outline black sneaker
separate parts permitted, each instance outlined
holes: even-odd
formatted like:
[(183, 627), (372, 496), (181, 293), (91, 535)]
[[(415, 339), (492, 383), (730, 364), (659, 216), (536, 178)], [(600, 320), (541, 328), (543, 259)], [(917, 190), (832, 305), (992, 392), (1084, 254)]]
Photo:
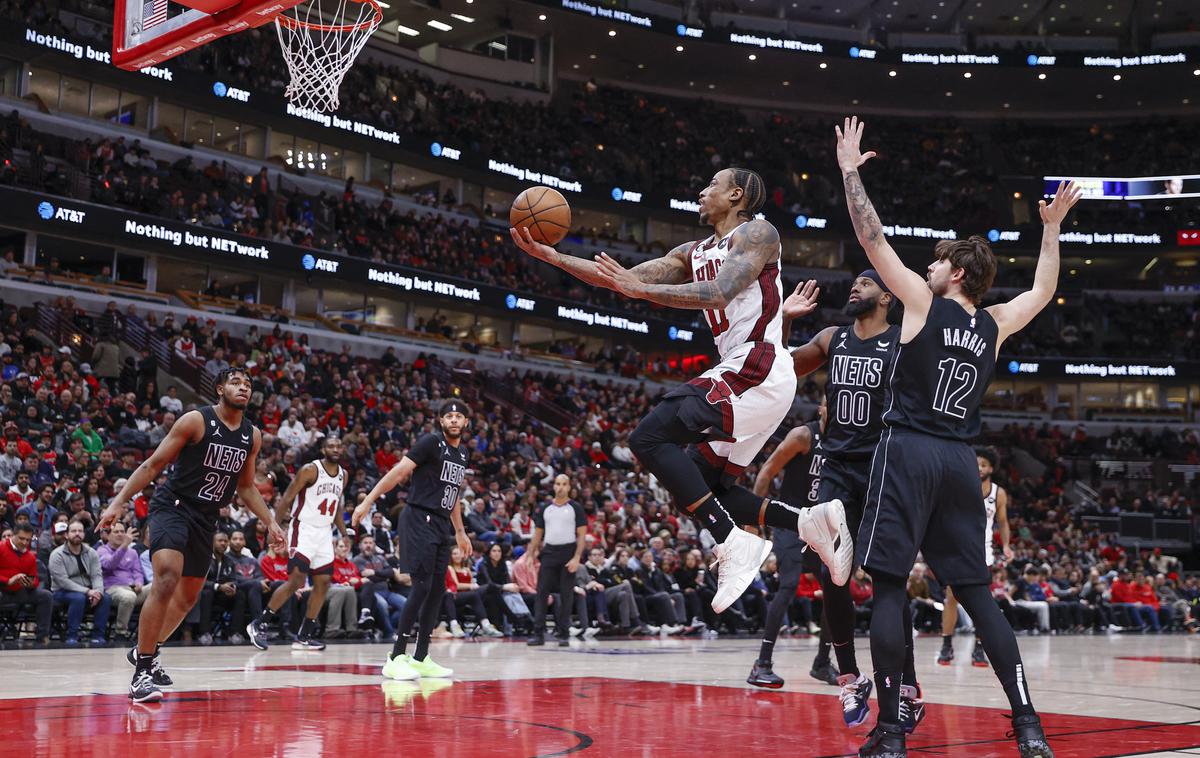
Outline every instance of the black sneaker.
[(292, 642), (291, 646), (293, 650), (308, 651), (320, 651), (326, 649), (326, 644), (322, 641), (312, 636), (307, 638), (298, 638)]
[(987, 667), (990, 665), (985, 652), (981, 643), (977, 641), (973, 647), (972, 658), (972, 666), (979, 667)]
[(912, 734), (919, 723), (925, 718), (926, 712), (925, 704), (921, 698), (920, 686), (900, 685), (900, 716), (901, 724), (906, 735)]
[(570, 643), (570, 638), (567, 636), (557, 636), (556, 634), (557, 644), (560, 647), (569, 647)]
[(246, 629), (247, 635), (251, 643), (259, 650), (267, 650), (268, 648), (266, 629), (261, 618), (256, 618), (247, 625)]
[(827, 660), (822, 663), (814, 662), (812, 667), (809, 673), (811, 677), (830, 685), (837, 686), (837, 679), (839, 672), (830, 661)]
[(154, 683), (151, 671), (145, 670), (136, 672), (130, 686), (129, 699), (136, 703), (151, 702), (161, 700), (164, 692)]
[(951, 665), (954, 657), (953, 643), (949, 640), (945, 640), (936, 660), (937, 664), (946, 666)]
[(545, 640), (544, 635), (535, 635), (530, 637), (527, 641), (527, 646), (545, 646)]
[(907, 758), (905, 736), (902, 726), (879, 723), (869, 732), (867, 740), (859, 750), (858, 755), (862, 758)]
[(780, 689), (785, 683), (783, 679), (773, 672), (771, 662), (766, 661), (756, 660), (747, 679), (747, 683), (757, 687), (772, 689)]
[[(154, 684), (160, 688), (173, 686), (173, 680), (166, 674), (161, 665), (156, 651), (150, 671)], [(127, 661), (136, 668), (137, 660), (137, 650), (136, 646), (127, 651)]]
[(1040, 718), (1034, 713), (1022, 716), (1017, 716), (1012, 719), (1013, 730), (1005, 736), (1016, 738), (1020, 758), (1054, 758), (1054, 754), (1048, 743), (1040, 722)]

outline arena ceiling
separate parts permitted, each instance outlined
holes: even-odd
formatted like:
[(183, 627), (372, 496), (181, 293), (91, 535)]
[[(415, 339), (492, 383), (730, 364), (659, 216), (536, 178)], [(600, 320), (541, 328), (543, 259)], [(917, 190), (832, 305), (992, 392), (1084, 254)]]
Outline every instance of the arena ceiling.
[[(553, 66), (558, 78), (600, 81), (665, 93), (717, 98), (760, 108), (838, 112), (851, 108), (878, 113), (921, 112), (984, 116), (1042, 115), (1055, 118), (1088, 118), (1103, 114), (1137, 117), (1151, 113), (1194, 115), (1200, 100), (1200, 56), (1184, 65), (1107, 68), (999, 66), (907, 66), (846, 58), (844, 43), (841, 56), (762, 50), (715, 42), (678, 37), (552, 7), (553, 3), (482, 0), (388, 0), (385, 25), (401, 46), (430, 53), (439, 46), (468, 49), (503, 43), (506, 34), (553, 39)], [(1091, 29), (1095, 37), (1128, 37), (1136, 32), (1118, 33), (1120, 29), (1140, 25), (1144, 16), (1173, 30), (1186, 30), (1200, 11), (1188, 11), (1198, 0), (836, 0), (794, 0), (810, 22), (835, 23), (843, 16), (846, 27), (882, 20), (922, 34), (927, 26), (913, 24), (928, 19), (931, 33), (969, 27), (976, 33), (1026, 35), (1044, 27), (1046, 34), (1073, 34)], [(735, 0), (748, 7), (780, 0)], [(1053, 37), (1042, 36), (1053, 51)]]

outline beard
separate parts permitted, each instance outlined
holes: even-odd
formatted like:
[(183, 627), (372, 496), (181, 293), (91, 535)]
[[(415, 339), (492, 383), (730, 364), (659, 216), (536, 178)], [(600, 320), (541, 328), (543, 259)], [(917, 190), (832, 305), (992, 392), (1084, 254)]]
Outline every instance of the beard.
[(700, 212), (699, 217), (699, 221), (700, 225), (708, 225), (709, 221), (709, 214), (704, 212)]
[(221, 402), (236, 410), (244, 411), (248, 405), (249, 399), (243, 401), (239, 401), (230, 395), (222, 395)]
[(462, 429), (453, 430), (447, 426), (443, 426), (442, 429), (444, 437), (448, 440), (452, 441), (456, 441), (460, 439), (462, 434)]
[(878, 306), (878, 297), (872, 297), (870, 298), (861, 298), (857, 301), (848, 301), (843, 310), (843, 314), (853, 317), (857, 317), (873, 310)]

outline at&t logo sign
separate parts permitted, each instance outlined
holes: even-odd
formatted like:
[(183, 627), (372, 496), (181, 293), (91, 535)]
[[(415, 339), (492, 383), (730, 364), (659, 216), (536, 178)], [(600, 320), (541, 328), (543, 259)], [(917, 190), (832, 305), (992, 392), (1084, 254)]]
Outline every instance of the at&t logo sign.
[(433, 142), (430, 147), (431, 154), (435, 157), (458, 161), (461, 157), (461, 152), (460, 150), (444, 146), (437, 142)]
[(505, 297), (505, 303), (508, 309), (515, 310), (533, 311), (535, 306), (535, 301), (531, 299), (522, 298), (510, 293)]
[(53, 204), (47, 201), (43, 201), (38, 204), (36, 211), (41, 219), (46, 220), (58, 220), (76, 224), (80, 224), (84, 223), (86, 212), (78, 210), (60, 207), (56, 208)]
[(228, 98), (236, 100), (240, 102), (248, 102), (250, 95), (248, 91), (228, 86), (222, 82), (218, 81), (213, 84), (213, 91), (216, 96), (220, 98)]
[(670, 326), (668, 330), (668, 337), (670, 340), (693, 341), (693, 332), (690, 330), (679, 329), (675, 326)]
[(309, 271), (316, 270), (324, 271), (332, 273), (336, 273), (341, 262), (316, 257), (310, 254), (305, 254), (302, 258), (302, 265), (304, 269)]
[(611, 196), (614, 201), (623, 202), (641, 203), (642, 199), (642, 193), (623, 190), (618, 187), (614, 187), (611, 192)]

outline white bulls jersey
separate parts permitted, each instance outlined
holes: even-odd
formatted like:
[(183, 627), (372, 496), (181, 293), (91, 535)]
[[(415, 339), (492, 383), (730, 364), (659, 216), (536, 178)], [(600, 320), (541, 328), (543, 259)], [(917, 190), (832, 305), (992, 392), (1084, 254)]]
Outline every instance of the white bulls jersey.
[[(736, 349), (748, 343), (767, 342), (782, 346), (782, 284), (778, 255), (775, 261), (764, 267), (757, 280), (740, 293), (722, 310), (710, 309), (702, 312), (711, 330), (720, 356), (724, 361)], [(689, 254), (693, 281), (711, 281), (715, 279), (729, 252), (729, 241), (740, 225), (720, 240), (714, 236), (694, 244)]]
[(341, 513), (343, 501), (343, 489), (346, 482), (346, 471), (338, 465), (337, 474), (330, 476), (321, 460), (312, 462), (317, 471), (317, 478), (313, 484), (301, 491), (294, 506), (293, 519), (306, 526), (330, 528), (336, 515)]
[(994, 539), (993, 534), (994, 522), (997, 509), (998, 485), (993, 481), (989, 494), (984, 497), (984, 503), (986, 515), (985, 544), (985, 555), (987, 566), (993, 565), (995, 559), (994, 552)]

